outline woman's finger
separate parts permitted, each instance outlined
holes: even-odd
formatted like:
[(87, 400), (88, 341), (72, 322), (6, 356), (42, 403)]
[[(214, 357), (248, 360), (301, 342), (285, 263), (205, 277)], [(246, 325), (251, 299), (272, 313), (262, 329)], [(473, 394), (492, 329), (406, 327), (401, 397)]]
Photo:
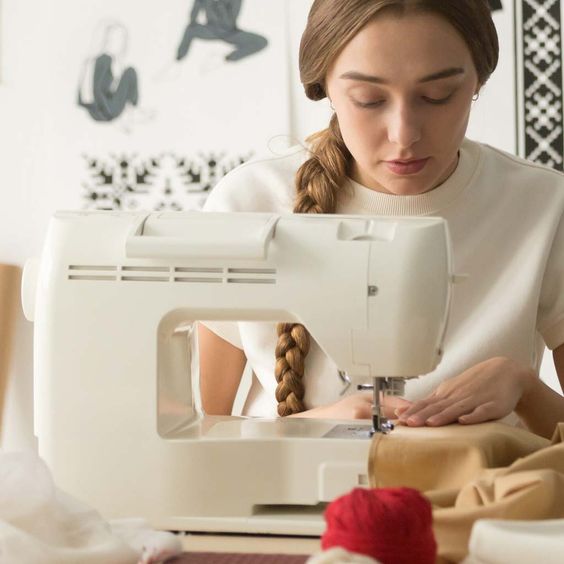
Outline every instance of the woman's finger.
[(471, 413), (460, 416), (457, 420), (462, 424), (475, 424), (497, 419), (496, 406), (495, 402), (487, 402), (489, 403), (482, 404), (476, 407)]
[(426, 399), (414, 401), (409, 408), (403, 411), (402, 415), (402, 419), (408, 417), (412, 415), (420, 412), (426, 408), (433, 403), (433, 399), (426, 398)]
[(444, 410), (452, 404), (452, 400), (447, 400), (443, 399), (430, 402), (426, 400), (419, 402), (399, 416), (399, 421), (410, 426), (420, 426), (424, 425), (427, 419)]
[(408, 409), (413, 403), (401, 397), (393, 396), (384, 396), (383, 401), (384, 415), (388, 418), (394, 418), (398, 416), (398, 411), (402, 412)]
[(473, 412), (475, 408), (475, 404), (471, 404), (467, 401), (459, 401), (454, 404), (445, 408), (440, 412), (428, 417), (425, 424), (429, 426), (442, 426), (457, 422), (461, 416), (463, 416)]

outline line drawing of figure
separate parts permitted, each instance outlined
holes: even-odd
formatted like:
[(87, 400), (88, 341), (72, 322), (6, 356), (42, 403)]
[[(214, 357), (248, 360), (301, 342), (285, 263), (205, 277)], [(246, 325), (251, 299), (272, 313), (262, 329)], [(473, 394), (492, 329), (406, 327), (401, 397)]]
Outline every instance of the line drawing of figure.
[[(124, 67), (124, 61), (128, 46), (128, 32), (124, 25), (114, 20), (100, 22), (94, 34), (91, 49), (92, 54), (84, 61), (80, 75), (77, 102), (79, 106), (87, 110), (91, 118), (97, 122), (112, 122), (121, 116), (125, 117), (127, 110), (138, 106), (139, 100), (139, 84), (137, 71), (132, 66)], [(124, 123), (126, 131), (130, 130), (131, 123)]]
[[(179, 61), (185, 58), (194, 39), (211, 40), (220, 40), (232, 45), (236, 48), (224, 58), (230, 62), (238, 61), (262, 50), (268, 45), (268, 39), (258, 34), (241, 30), (237, 26), (237, 20), (241, 10), (242, 0), (194, 0), (189, 21), (177, 50), (176, 60)], [(198, 21), (205, 15), (205, 24)]]
[(503, 6), (502, 5), (501, 0), (488, 0), (490, 5), (490, 8), (492, 12), (495, 11), (503, 10)]

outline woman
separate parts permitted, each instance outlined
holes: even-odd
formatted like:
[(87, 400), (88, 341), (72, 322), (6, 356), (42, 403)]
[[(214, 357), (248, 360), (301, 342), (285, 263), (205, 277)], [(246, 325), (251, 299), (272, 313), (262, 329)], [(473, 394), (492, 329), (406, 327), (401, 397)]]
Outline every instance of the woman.
[[(286, 154), (245, 164), (218, 184), (205, 207), (209, 210), (392, 215), (434, 215), (447, 219), (453, 243), (454, 271), (470, 275), (455, 291), (442, 363), (433, 373), (407, 383), (405, 398), (388, 403), (387, 409), (403, 423), (412, 426), (474, 423), (503, 418), (515, 412), (528, 429), (549, 437), (558, 421), (564, 420), (564, 398), (539, 381), (538, 371), (545, 344), (552, 349), (559, 380), (564, 383), (564, 176), (465, 138), (471, 105), (497, 65), (498, 53), (497, 37), (486, 0), (458, 0), (454, 3), (431, 0), (314, 0), (300, 48), (300, 72), (307, 96), (315, 101), (328, 97), (334, 112), (328, 129), (310, 137), (307, 149), (297, 147)], [(255, 374), (244, 412), (249, 415), (283, 416), (351, 418), (370, 418), (370, 396), (356, 393), (339, 400), (336, 368), (319, 350), (301, 325), (280, 325), (275, 336), (273, 323), (208, 324), (200, 328), (201, 380), (202, 403), (206, 413), (230, 413), (245, 361), (249, 361)]]

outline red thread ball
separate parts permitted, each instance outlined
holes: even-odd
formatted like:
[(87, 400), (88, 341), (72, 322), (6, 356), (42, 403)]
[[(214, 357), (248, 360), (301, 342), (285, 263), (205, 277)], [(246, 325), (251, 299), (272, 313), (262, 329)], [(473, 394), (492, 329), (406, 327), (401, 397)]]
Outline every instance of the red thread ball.
[(432, 508), (428, 500), (417, 490), (410, 488), (378, 488), (374, 489), (356, 488), (349, 493), (334, 500), (327, 508), (325, 514), (326, 530), (322, 537), (321, 543), (324, 550), (336, 547), (341, 547), (351, 552), (372, 557), (384, 564), (434, 564), (437, 556), (437, 546), (432, 527)]

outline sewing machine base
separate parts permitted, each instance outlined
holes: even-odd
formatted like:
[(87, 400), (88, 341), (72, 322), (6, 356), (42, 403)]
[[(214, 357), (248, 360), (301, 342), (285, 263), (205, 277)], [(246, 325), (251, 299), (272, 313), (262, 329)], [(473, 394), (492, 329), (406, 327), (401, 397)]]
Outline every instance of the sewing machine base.
[(248, 517), (216, 517), (212, 518), (200, 517), (181, 517), (166, 519), (155, 525), (156, 529), (192, 533), (213, 533), (244, 534), (281, 536), (320, 537), (325, 529), (325, 522), (323, 516), (326, 504), (321, 504), (317, 506), (301, 506), (296, 507), (288, 506), (273, 507), (272, 509), (260, 508), (255, 515)]
[(367, 466), (371, 426), (350, 422), (293, 418), (270, 420), (247, 418), (201, 416), (195, 422), (170, 432), (165, 438), (144, 429), (134, 441), (133, 433), (124, 431), (119, 449), (114, 436), (112, 449), (103, 441), (111, 426), (102, 422), (90, 429), (67, 430), (66, 441), (39, 440), (40, 453), (50, 466), (59, 487), (96, 508), (107, 519), (135, 516), (146, 518), (155, 528), (164, 530), (309, 536), (321, 535), (325, 527), (323, 513), (327, 503), (356, 487), (368, 485)]

